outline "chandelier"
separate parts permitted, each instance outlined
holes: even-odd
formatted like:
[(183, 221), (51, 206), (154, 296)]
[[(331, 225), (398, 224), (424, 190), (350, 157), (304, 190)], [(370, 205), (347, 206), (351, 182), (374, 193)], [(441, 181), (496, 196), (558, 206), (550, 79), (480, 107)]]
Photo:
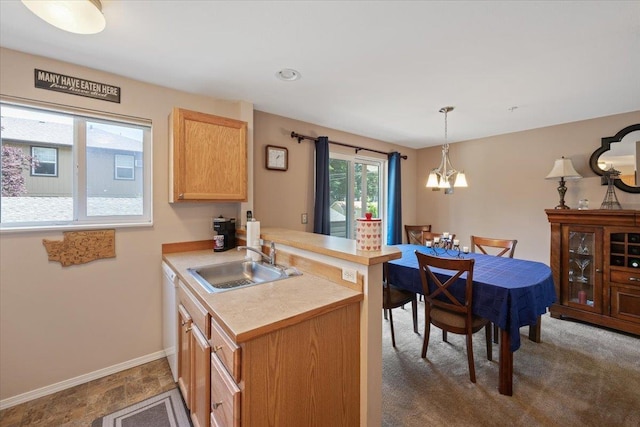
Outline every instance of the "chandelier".
[(444, 113), (445, 121), (445, 142), (442, 148), (442, 158), (439, 166), (430, 172), (427, 180), (426, 187), (430, 188), (445, 189), (445, 194), (449, 194), (453, 192), (452, 186), (455, 187), (466, 187), (468, 186), (464, 172), (459, 172), (453, 168), (449, 158), (449, 145), (447, 139), (447, 114), (455, 108), (451, 106), (440, 108), (439, 112)]

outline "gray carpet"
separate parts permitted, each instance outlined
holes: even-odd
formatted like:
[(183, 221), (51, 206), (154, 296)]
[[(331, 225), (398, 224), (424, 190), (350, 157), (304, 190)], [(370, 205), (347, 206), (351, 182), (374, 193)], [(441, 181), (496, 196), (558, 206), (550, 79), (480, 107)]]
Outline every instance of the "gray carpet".
[(640, 426), (640, 337), (621, 333), (573, 321), (553, 319), (547, 314), (542, 317), (542, 343), (530, 342), (527, 337), (528, 328), (521, 328), (522, 345), (514, 355), (513, 397), (498, 394), (498, 345), (494, 343), (492, 363), (487, 360), (484, 344), (484, 330), (474, 334), (474, 353), (477, 382), (472, 384), (469, 379), (464, 336), (449, 334), (447, 343), (443, 343), (440, 329), (433, 327), (426, 359), (420, 357), (424, 327), (424, 302), (418, 302), (420, 335), (413, 333), (410, 306), (394, 310), (394, 323), (396, 335), (396, 350), (392, 347), (388, 320), (383, 320), (383, 426), (599, 426)]
[(133, 405), (103, 417), (94, 420), (90, 427), (190, 427), (191, 423), (181, 396), (177, 388), (176, 388)]

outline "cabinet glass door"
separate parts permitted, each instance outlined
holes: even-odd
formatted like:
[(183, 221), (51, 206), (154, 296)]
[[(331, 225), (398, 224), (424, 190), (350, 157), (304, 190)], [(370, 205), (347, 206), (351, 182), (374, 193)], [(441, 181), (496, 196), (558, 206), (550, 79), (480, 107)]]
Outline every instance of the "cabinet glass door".
[(569, 263), (567, 271), (568, 273), (568, 299), (570, 304), (577, 304), (581, 306), (594, 307), (594, 301), (597, 297), (596, 290), (596, 270), (597, 266), (595, 260), (596, 240), (594, 232), (574, 231), (569, 231)]

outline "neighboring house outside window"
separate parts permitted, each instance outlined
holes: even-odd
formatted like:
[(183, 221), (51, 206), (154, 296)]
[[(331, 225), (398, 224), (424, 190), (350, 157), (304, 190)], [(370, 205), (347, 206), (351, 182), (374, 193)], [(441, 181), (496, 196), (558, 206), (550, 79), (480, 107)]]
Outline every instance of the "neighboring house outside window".
[(27, 164), (12, 177), (2, 176), (3, 186), (17, 176), (24, 184), (21, 194), (2, 195), (0, 202), (0, 231), (50, 228), (92, 228), (152, 225), (151, 121), (127, 117), (99, 116), (100, 113), (77, 110), (60, 111), (58, 106), (35, 107), (3, 100), (0, 104), (1, 124), (1, 146), (23, 151), (23, 158), (33, 158), (31, 165)]
[(129, 155), (115, 154), (115, 179), (120, 180), (131, 180), (135, 179), (134, 170), (134, 155)]
[(31, 170), (31, 175), (36, 176), (43, 176), (58, 177), (58, 152), (57, 148), (31, 146), (31, 155), (34, 160)]

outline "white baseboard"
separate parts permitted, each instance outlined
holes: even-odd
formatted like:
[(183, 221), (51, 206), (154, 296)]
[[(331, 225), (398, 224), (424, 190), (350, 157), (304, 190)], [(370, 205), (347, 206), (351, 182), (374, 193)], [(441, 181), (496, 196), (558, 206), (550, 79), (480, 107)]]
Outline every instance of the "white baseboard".
[(0, 402), (0, 411), (14, 406), (23, 403), (48, 395), (106, 376), (137, 366), (165, 357), (166, 357), (165, 350), (156, 352), (105, 368), (47, 386), (2, 400)]

